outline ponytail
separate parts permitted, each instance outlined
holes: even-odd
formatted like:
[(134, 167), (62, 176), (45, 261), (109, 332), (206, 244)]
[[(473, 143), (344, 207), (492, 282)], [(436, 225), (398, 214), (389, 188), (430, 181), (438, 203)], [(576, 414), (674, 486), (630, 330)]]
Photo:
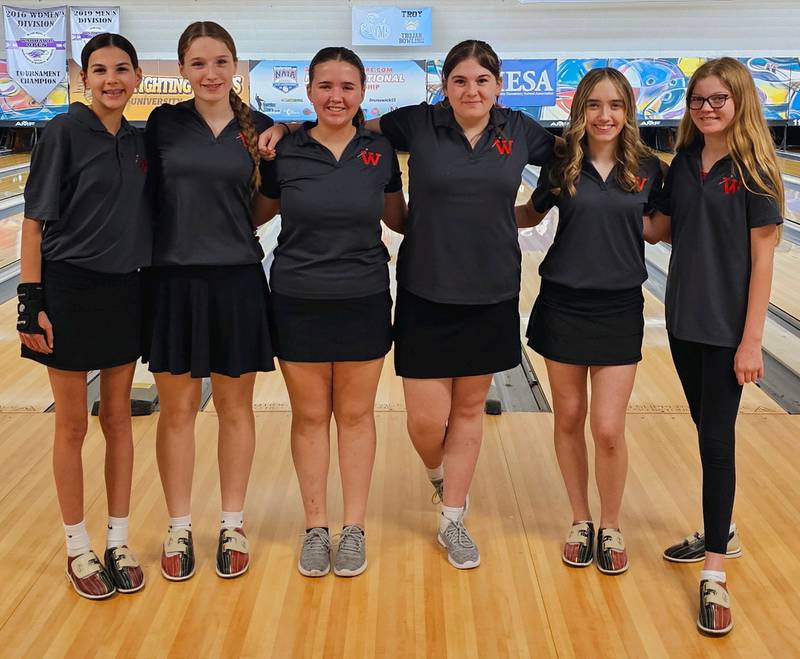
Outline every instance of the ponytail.
[(251, 189), (254, 193), (259, 189), (261, 184), (260, 169), (260, 155), (258, 149), (258, 135), (255, 129), (250, 108), (241, 99), (232, 88), (229, 93), (229, 98), (231, 107), (234, 112), (241, 132), (241, 136), (243, 144), (250, 154), (254, 167), (250, 182)]

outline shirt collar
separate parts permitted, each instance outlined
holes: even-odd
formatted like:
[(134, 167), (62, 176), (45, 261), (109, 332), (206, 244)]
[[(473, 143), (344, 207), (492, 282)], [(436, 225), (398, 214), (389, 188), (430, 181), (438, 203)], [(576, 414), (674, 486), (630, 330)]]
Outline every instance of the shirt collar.
[[(317, 125), (317, 121), (305, 121), (295, 134), (296, 145), (303, 146), (311, 143), (318, 144), (310, 135), (308, 131)], [(376, 138), (376, 134), (371, 131), (363, 124), (356, 125), (356, 133), (355, 137), (360, 141), (365, 139), (371, 141)]]
[[(93, 131), (99, 132), (111, 135), (108, 130), (99, 118), (91, 108), (83, 103), (79, 102), (75, 102), (70, 104), (68, 112), (70, 116), (78, 122)], [(134, 130), (125, 118), (122, 117), (118, 136), (129, 133)]]

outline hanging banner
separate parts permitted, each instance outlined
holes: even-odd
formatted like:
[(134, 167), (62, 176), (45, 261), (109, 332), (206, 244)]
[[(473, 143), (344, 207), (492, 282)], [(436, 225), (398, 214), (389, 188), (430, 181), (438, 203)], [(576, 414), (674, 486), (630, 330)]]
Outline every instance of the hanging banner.
[(373, 7), (353, 6), (352, 11), (352, 45), (392, 46), (415, 46), (432, 45), (432, 7), (409, 8), (405, 7)]
[(66, 77), (66, 6), (38, 9), (3, 6), (6, 44), (9, 74), (36, 102), (41, 103), (48, 95)]
[(120, 27), (120, 7), (84, 7), (70, 7), (71, 49), (72, 58), (79, 66), (81, 62), (81, 55), (83, 48), (88, 41), (97, 34), (106, 32), (119, 33)]
[(556, 59), (503, 59), (501, 73), (503, 84), (500, 99), (500, 104), (511, 108), (554, 106), (556, 102), (557, 64)]
[[(190, 99), (193, 95), (190, 83), (180, 75), (178, 62), (174, 60), (140, 60), (143, 78), (127, 105), (124, 115), (129, 122), (145, 122), (153, 110), (164, 103), (173, 104)], [(84, 87), (80, 74), (80, 67), (73, 62), (69, 63), (69, 93), (71, 102), (90, 103), (90, 97)], [(246, 60), (238, 60), (237, 71), (233, 78), (233, 89), (246, 104), (250, 98), (250, 91), (248, 73), (250, 62)]]

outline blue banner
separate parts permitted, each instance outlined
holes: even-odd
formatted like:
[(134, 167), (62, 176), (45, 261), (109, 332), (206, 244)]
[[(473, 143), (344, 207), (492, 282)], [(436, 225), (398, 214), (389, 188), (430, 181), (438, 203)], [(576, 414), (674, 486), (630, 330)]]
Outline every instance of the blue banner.
[(385, 7), (360, 7), (352, 7), (352, 45), (397, 46), (426, 46), (432, 44), (432, 9), (428, 7), (413, 8)]
[(554, 106), (556, 102), (557, 72), (557, 61), (553, 59), (509, 59), (502, 62), (501, 74), (503, 81), (503, 86), (500, 98), (500, 105), (513, 108)]

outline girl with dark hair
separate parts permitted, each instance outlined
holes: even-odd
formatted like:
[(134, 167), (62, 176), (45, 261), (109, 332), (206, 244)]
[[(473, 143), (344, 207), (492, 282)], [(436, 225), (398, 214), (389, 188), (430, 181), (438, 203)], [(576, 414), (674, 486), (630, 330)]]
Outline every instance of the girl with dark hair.
[[(477, 567), (480, 562), (478, 549), (464, 525), (469, 489), (480, 450), (485, 399), (493, 373), (517, 367), (521, 358), (518, 301), (521, 265), (514, 206), (523, 168), (529, 163), (542, 165), (551, 159), (556, 139), (525, 114), (496, 107), (501, 88), (500, 61), (490, 45), (470, 39), (453, 47), (443, 66), (444, 104), (402, 107), (366, 124), (368, 129), (383, 133), (397, 150), (410, 152), (409, 216), (397, 263), (398, 291), (394, 325), (395, 369), (403, 378), (409, 434), (442, 504), (438, 541), (447, 550), (450, 563), (460, 569)], [(284, 129), (277, 128), (261, 139), (266, 148)]]
[(252, 400), (256, 372), (274, 370), (267, 316), (269, 292), (262, 265), (263, 253), (250, 224), (251, 197), (260, 184), (256, 130), (263, 131), (273, 123), (268, 117), (250, 110), (232, 89), (237, 60), (232, 36), (215, 22), (197, 22), (189, 25), (179, 39), (178, 54), (181, 74), (190, 82), (195, 98), (175, 105), (163, 105), (149, 116), (146, 133), (157, 197), (151, 294), (152, 301), (150, 341), (145, 359), (155, 376), (161, 408), (157, 434), (157, 458), (170, 519), (161, 559), (162, 574), (169, 580), (184, 580), (193, 576), (195, 564), (191, 525), (191, 496), (195, 446), (194, 425), (200, 401), (201, 378), (210, 376), (219, 423), (218, 452), (222, 506), (216, 565), (217, 575), (227, 578), (243, 574), (249, 566), (249, 548), (243, 528), (243, 507), (255, 446), (255, 429)]
[[(565, 129), (566, 151), (549, 167), (543, 167), (532, 200), (517, 210), (518, 227), (535, 227), (555, 205), (560, 210), (556, 236), (540, 267), (541, 289), (531, 314), (528, 332), (529, 345), (545, 358), (553, 400), (555, 449), (572, 510), (572, 523), (562, 554), (564, 563), (583, 568), (595, 560), (599, 571), (616, 575), (628, 570), (628, 557), (619, 521), (627, 469), (625, 434), (626, 411), (641, 353), (644, 328), (642, 284), (646, 279), (642, 218), (653, 206), (663, 183), (660, 162), (640, 140), (633, 90), (624, 76), (613, 68), (592, 69), (579, 83), (571, 106), (569, 126)], [(588, 464), (584, 431), (588, 410), (595, 449), (595, 471), (601, 503), (600, 525), (596, 535), (588, 503)], [(591, 403), (587, 391), (587, 377), (591, 382)]]
[(279, 145), (277, 159), (262, 166), (262, 188), (254, 206), (254, 223), (261, 224), (281, 212), (281, 230), (271, 269), (271, 314), (273, 344), (287, 385), (292, 408), (291, 446), (304, 505), (306, 531), (298, 563), (301, 574), (318, 577), (330, 572), (330, 539), (326, 500), (331, 416), (336, 420), (345, 517), (332, 570), (339, 576), (356, 576), (366, 569), (365, 518), (376, 440), (373, 406), (384, 357), (391, 345), (391, 297), (389, 291), (388, 252), (381, 240), (381, 218), (392, 229), (402, 233), (406, 211), (397, 159), (388, 139), (364, 129), (362, 107), (366, 78), (363, 62), (348, 48), (326, 48), (317, 53), (309, 66), (308, 96), (316, 111), (318, 122), (305, 124)]
[[(34, 149), (25, 194), (17, 326), (22, 344), (22, 356), (47, 366), (55, 402), (54, 477), (66, 535), (67, 552), (66, 575), (78, 594), (89, 599), (104, 599), (116, 591), (128, 593), (142, 589), (145, 575), (127, 543), (133, 461), (130, 396), (135, 364), (141, 353), (142, 295), (139, 269), (149, 264), (151, 253), (150, 215), (144, 192), (147, 166), (143, 136), (124, 119), (122, 111), (142, 78), (136, 53), (129, 41), (120, 35), (105, 33), (93, 37), (83, 48), (81, 78), (92, 100), (89, 106), (74, 102), (66, 113), (51, 120)], [(84, 521), (82, 447), (87, 429), (87, 371), (100, 370), (100, 424), (106, 440), (105, 472), (109, 517), (104, 566), (92, 550)]]

